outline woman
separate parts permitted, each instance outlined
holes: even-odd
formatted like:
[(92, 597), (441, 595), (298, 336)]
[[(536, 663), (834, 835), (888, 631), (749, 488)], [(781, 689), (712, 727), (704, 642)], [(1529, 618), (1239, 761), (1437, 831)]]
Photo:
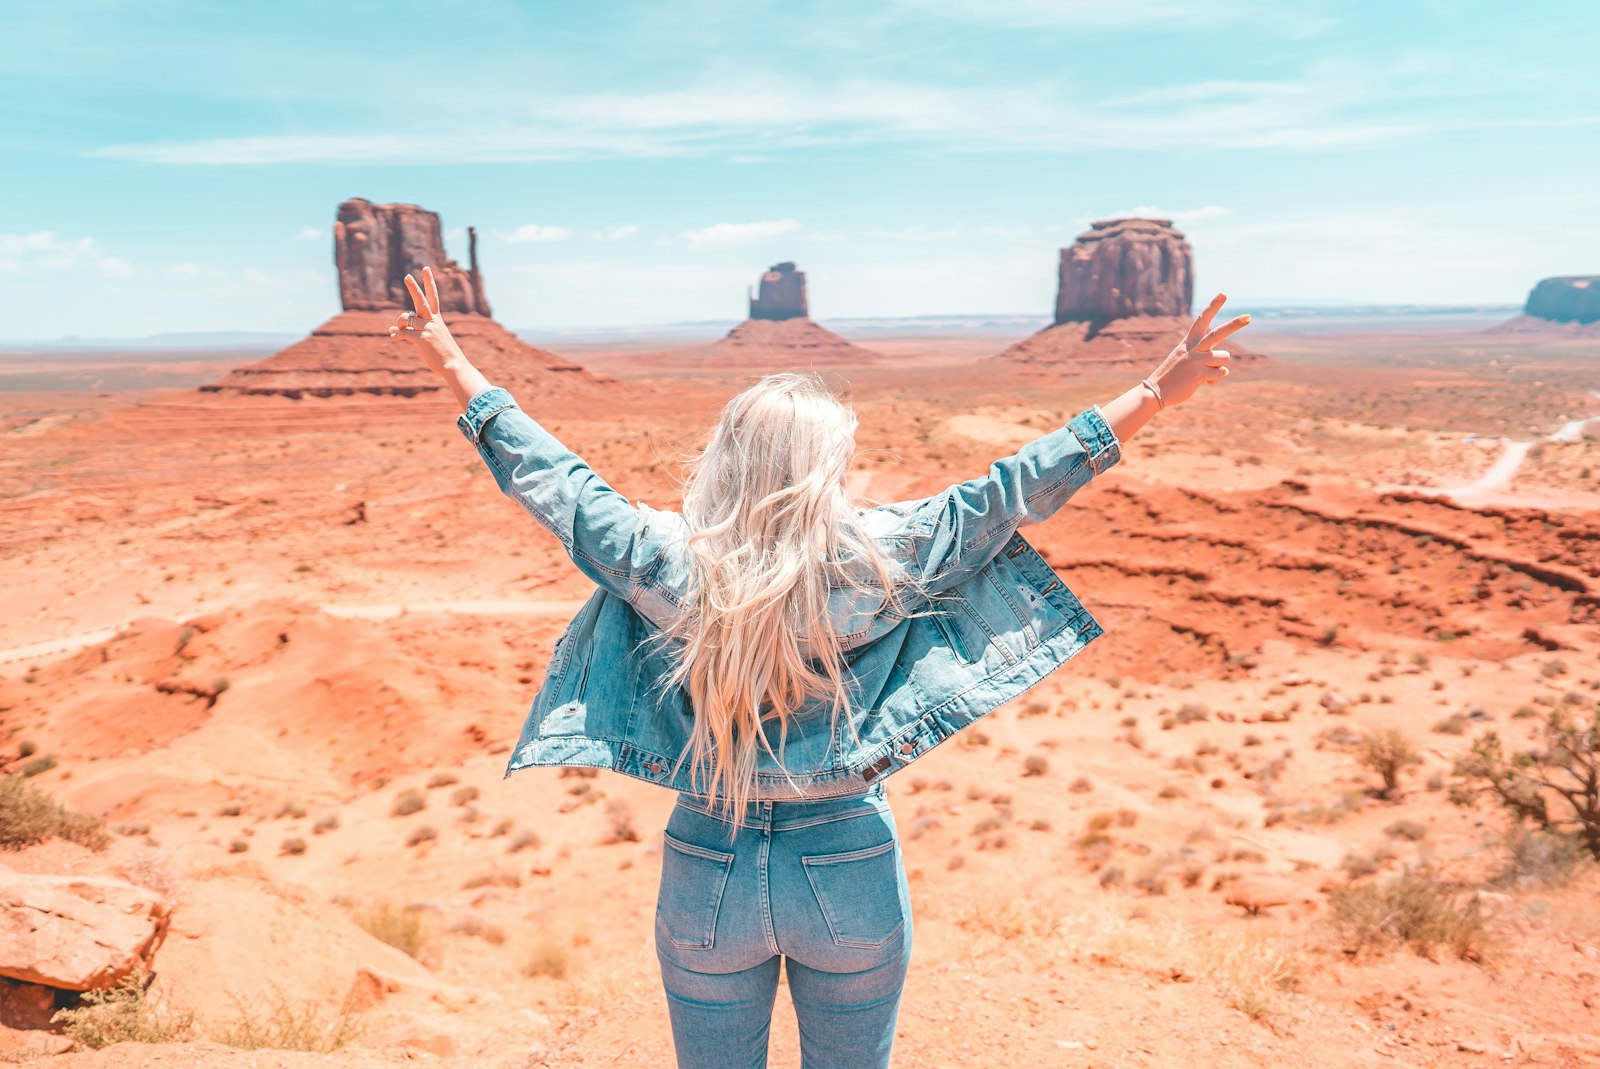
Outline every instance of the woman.
[(538, 764), (604, 767), (675, 789), (679, 799), (666, 828), (654, 935), (680, 1067), (764, 1066), (780, 965), (787, 970), (806, 1069), (887, 1065), (914, 932), (903, 862), (883, 779), (1043, 678), (1103, 632), (1097, 622), (1016, 529), (1051, 516), (1077, 489), (1120, 460), (1120, 445), (1158, 412), (1228, 374), (1229, 354), (1213, 346), (1250, 322), (1247, 315), (1210, 327), (1225, 298), (1218, 294), (1155, 372), (1103, 406), (1096, 405), (991, 466), (990, 472), (927, 498), (861, 510), (850, 505), (845, 479), (855, 451), (855, 415), (811, 375), (771, 374), (729, 401), (684, 484), (682, 514), (631, 505), (472, 366), (445, 326), (431, 270), (406, 278), (416, 309), (399, 316), (389, 333), (418, 342), (427, 366), (446, 381), (463, 410), (457, 422), (505, 491), (557, 537), (598, 589), (561, 636), (506, 773)]

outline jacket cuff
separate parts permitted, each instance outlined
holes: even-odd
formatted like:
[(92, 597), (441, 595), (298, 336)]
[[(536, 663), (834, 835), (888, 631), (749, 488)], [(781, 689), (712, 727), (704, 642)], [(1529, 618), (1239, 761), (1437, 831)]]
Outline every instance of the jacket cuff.
[(1121, 460), (1121, 443), (1105, 418), (1098, 404), (1094, 404), (1070, 420), (1068, 424), (1085, 448), (1093, 472), (1097, 476)]
[(469, 401), (465, 412), (457, 416), (457, 425), (463, 435), (474, 445), (478, 444), (484, 426), (490, 418), (504, 410), (517, 407), (517, 403), (508, 391), (500, 387), (490, 387), (474, 395)]

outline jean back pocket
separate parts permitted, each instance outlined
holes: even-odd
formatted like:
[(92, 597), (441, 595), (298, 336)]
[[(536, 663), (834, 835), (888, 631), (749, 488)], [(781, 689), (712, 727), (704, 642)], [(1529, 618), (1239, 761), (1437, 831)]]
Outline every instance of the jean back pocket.
[(882, 948), (905, 927), (906, 917), (900, 893), (901, 877), (897, 841), (891, 840), (881, 845), (839, 853), (803, 856), (801, 861), (833, 940), (840, 947)]
[(663, 852), (661, 885), (658, 899), (657, 916), (669, 941), (676, 947), (686, 949), (708, 949), (713, 945), (717, 916), (735, 855), (689, 843), (663, 832), (665, 848)]

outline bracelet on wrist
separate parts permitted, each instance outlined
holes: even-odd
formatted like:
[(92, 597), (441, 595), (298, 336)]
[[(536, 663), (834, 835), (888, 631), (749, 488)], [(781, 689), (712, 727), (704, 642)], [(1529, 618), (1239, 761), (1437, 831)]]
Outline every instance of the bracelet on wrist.
[(1164, 409), (1166, 405), (1158, 388), (1146, 378), (1141, 380), (1141, 384), (1149, 390), (1155, 397), (1158, 402), (1158, 410)]

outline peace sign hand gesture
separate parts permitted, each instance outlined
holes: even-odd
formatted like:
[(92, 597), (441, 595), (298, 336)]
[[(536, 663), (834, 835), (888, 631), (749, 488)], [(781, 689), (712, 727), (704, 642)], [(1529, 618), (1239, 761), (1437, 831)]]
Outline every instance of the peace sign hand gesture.
[(1226, 300), (1226, 295), (1219, 293), (1193, 322), (1185, 336), (1148, 379), (1157, 387), (1165, 407), (1183, 402), (1193, 395), (1201, 384), (1215, 384), (1228, 374), (1231, 355), (1225, 350), (1213, 348), (1219, 343), (1251, 322), (1249, 314), (1237, 316), (1218, 327), (1212, 328), (1211, 323)]
[(443, 375), (445, 362), (456, 357), (464, 361), (464, 356), (441, 316), (441, 304), (437, 286), (430, 267), (424, 267), (422, 272), (427, 294), (410, 273), (405, 276), (405, 282), (416, 310), (400, 313), (388, 331), (391, 337), (403, 337), (418, 344), (427, 367), (437, 374)]

